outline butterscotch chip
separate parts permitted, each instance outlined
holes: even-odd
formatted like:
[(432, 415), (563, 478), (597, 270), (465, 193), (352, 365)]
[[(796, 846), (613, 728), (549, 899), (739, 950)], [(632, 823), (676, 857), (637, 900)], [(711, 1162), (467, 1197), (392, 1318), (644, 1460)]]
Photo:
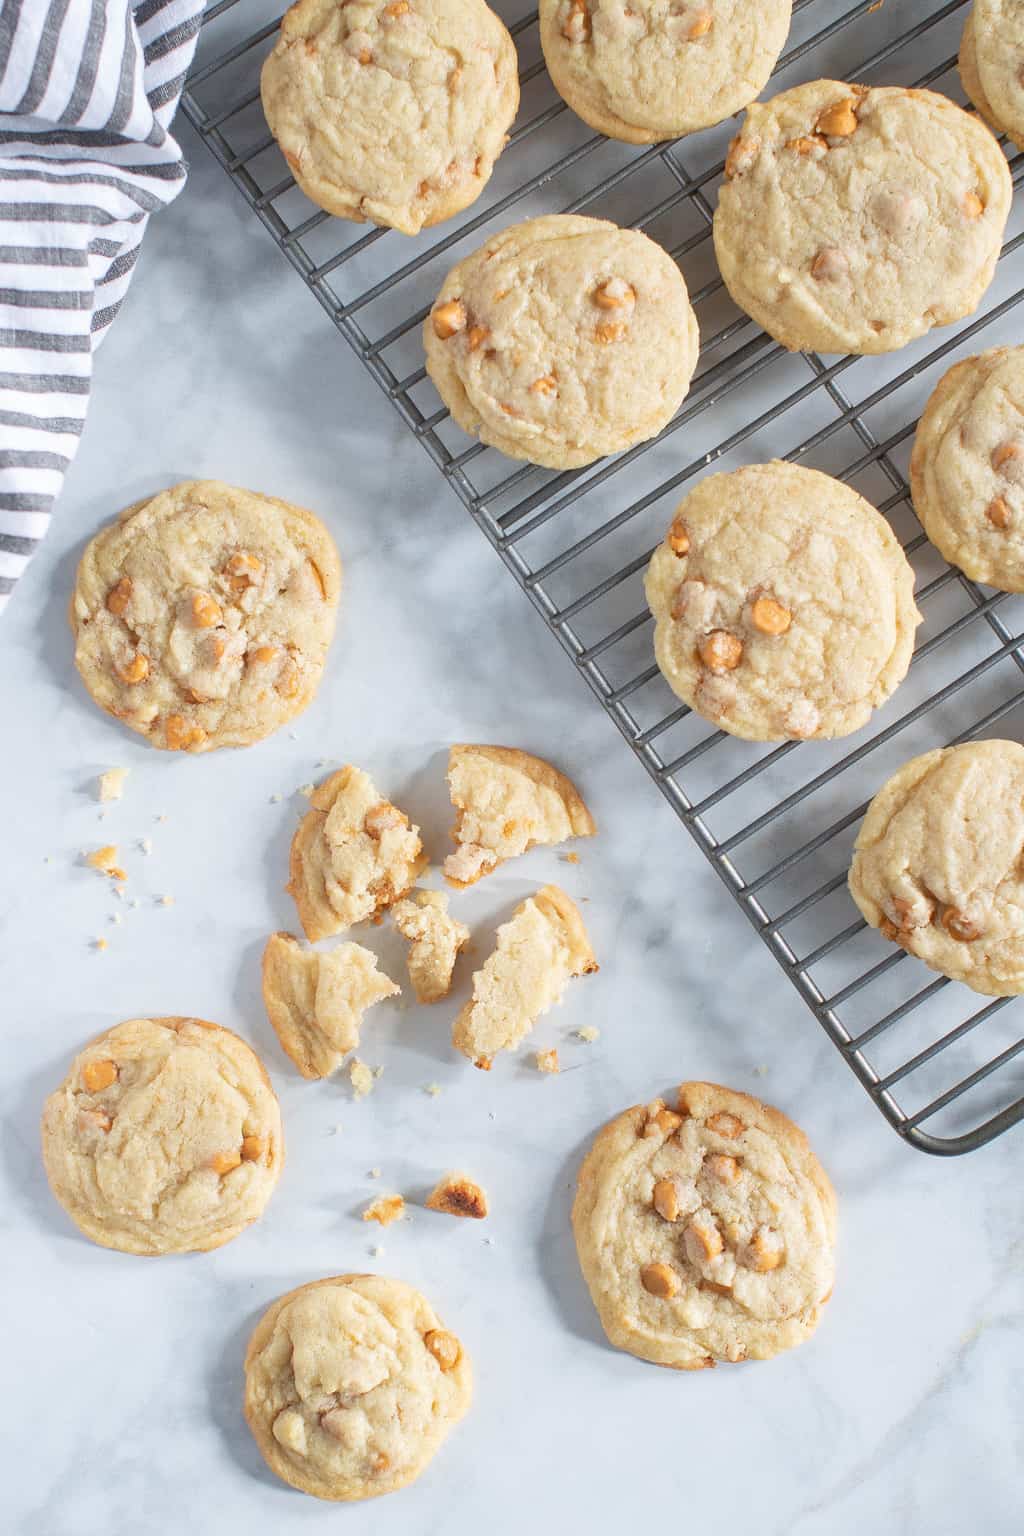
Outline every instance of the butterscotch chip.
[[(275, 499), (210, 481), (187, 481), (131, 508), (89, 542), (78, 569), (70, 613), (77, 667), (94, 701), (160, 749), (202, 751), (225, 745), (246, 745), (268, 735), (310, 703), (319, 681), (334, 627), (341, 571), (331, 536), (314, 515)], [(265, 653), (266, 665), (247, 665), (257, 651)]]
[(471, 1401), (471, 1369), (466, 1351), (421, 1294), (401, 1282), (381, 1276), (349, 1274), (314, 1282), (280, 1297), (261, 1319), (250, 1340), (245, 1363), (245, 1415), (260, 1452), (274, 1472), (292, 1486), (326, 1500), (358, 1500), (392, 1492), (412, 1482), (427, 1465)]
[(426, 1203), (428, 1209), (453, 1216), (483, 1219), (488, 1215), (488, 1203), (485, 1190), (463, 1173), (450, 1173), (440, 1180), (428, 1196)]
[[(276, 1185), (284, 1158), (280, 1111), (265, 1071), (250, 1047), (228, 1030), (192, 1018), (135, 1019), (115, 1026), (89, 1044), (74, 1062), (63, 1084), (45, 1102), (42, 1124), (43, 1158), (53, 1193), (86, 1237), (103, 1246), (139, 1255), (211, 1250), (232, 1239), (258, 1218)], [(259, 1161), (246, 1158), (245, 1143), (259, 1138), (265, 1152)], [(90, 1102), (94, 1091), (103, 1094), (100, 1106)]]
[(759, 0), (755, 13), (746, 5), (660, 5), (651, 0), (632, 0), (624, 8), (598, 3), (588, 8), (583, 0), (541, 0), (539, 15), (541, 41), (547, 67), (556, 89), (576, 114), (593, 129), (625, 142), (641, 144), (678, 137), (725, 120), (760, 94), (784, 45), (790, 23), (791, 0)]
[[(263, 997), (267, 1013), (282, 1046), (305, 1078), (322, 1078), (339, 1069), (347, 1053), (358, 1047), (365, 1013), (379, 1001), (399, 993), (400, 988), (378, 969), (375, 955), (356, 943), (344, 943), (325, 953), (303, 948), (292, 935), (281, 932), (271, 935), (264, 950), (262, 966)], [(371, 1072), (368, 1087), (374, 1086)]]
[(725, 1154), (712, 1154), (705, 1161), (705, 1167), (711, 1176), (726, 1184), (735, 1184), (740, 1178), (740, 1164), (735, 1157)]
[(792, 613), (774, 598), (760, 597), (751, 606), (751, 621), (761, 633), (769, 635), (782, 635), (790, 628), (792, 621)]
[[(974, 312), (992, 279), (1011, 203), (1012, 183), (1004, 154), (984, 123), (939, 93), (896, 86), (862, 88), (826, 78), (797, 86), (749, 107), (735, 155), (756, 141), (755, 171), (728, 179), (721, 188), (714, 221), (714, 243), (722, 276), (734, 302), (786, 348), (827, 353), (873, 354), (897, 349), (939, 325), (951, 324)], [(814, 262), (822, 250), (842, 251), (847, 270), (826, 272)]]
[(263, 1156), (266, 1149), (263, 1138), (255, 1135), (248, 1135), (243, 1138), (241, 1145), (241, 1158), (245, 1161), (259, 1161)]
[(702, 639), (698, 647), (700, 659), (711, 672), (721, 673), (731, 671), (740, 665), (743, 654), (743, 645), (739, 637), (725, 630), (713, 630)]
[(993, 526), (1003, 531), (1010, 527), (1013, 520), (1011, 509), (1005, 497), (997, 495), (988, 505), (985, 510), (986, 516)]
[[(803, 1342), (815, 1329), (835, 1277), (836, 1197), (802, 1133), (784, 1115), (747, 1095), (705, 1083), (685, 1083), (679, 1090), (681, 1125), (669, 1140), (637, 1134), (651, 1117), (651, 1106), (636, 1106), (616, 1118), (598, 1134), (582, 1165), (573, 1210), (573, 1227), (584, 1277), (608, 1338), (615, 1345), (651, 1362), (697, 1370), (717, 1361), (763, 1360)], [(713, 1172), (716, 1160), (735, 1161), (720, 1151), (722, 1132), (711, 1129), (711, 1120), (742, 1126), (742, 1179), (732, 1179)]]
[(283, 16), (279, 40), (262, 68), (261, 95), (266, 119), (302, 191), (331, 214), (358, 222), (371, 221), (412, 236), (468, 207), (480, 195), (507, 140), (519, 101), (517, 54), (508, 29), (481, 0), (393, 0), (385, 6), (339, 5), (333, 0), (299, 0)]
[(467, 321), (466, 310), (459, 300), (454, 299), (433, 308), (431, 315), (431, 322), (435, 335), (442, 340), (446, 340), (465, 328)]
[(1015, 742), (985, 739), (931, 752), (911, 760), (895, 773), (873, 799), (858, 835), (849, 878), (850, 893), (866, 920), (932, 968), (986, 995), (1009, 996), (1024, 992), (1024, 878), (1018, 852), (1024, 832), (1024, 747)]

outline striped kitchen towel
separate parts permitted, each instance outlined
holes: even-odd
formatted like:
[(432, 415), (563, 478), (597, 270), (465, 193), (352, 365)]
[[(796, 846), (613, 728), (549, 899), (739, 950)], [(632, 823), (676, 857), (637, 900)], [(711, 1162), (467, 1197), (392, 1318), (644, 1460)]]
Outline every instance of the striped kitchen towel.
[(0, 611), (49, 525), (52, 508), (82, 431), (90, 387), (92, 355), (124, 298), (149, 214), (174, 199), (184, 182), (186, 168), (169, 128), (195, 47), (204, 0), (0, 0)]

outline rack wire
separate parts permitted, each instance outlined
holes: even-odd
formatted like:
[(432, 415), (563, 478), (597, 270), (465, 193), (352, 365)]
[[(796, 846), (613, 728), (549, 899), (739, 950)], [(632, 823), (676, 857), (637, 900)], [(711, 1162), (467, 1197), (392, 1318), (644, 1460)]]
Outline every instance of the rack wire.
[[(710, 237), (713, 202), (733, 124), (641, 150), (593, 134), (558, 100), (545, 73), (534, 12), (508, 21), (520, 54), (522, 99), (518, 121), (484, 196), (457, 219), (415, 238), (330, 218), (300, 194), (261, 116), (258, 76), (282, 14), (275, 0), (222, 0), (210, 5), (182, 105), (192, 125), (462, 501), (887, 1120), (909, 1144), (947, 1156), (978, 1148), (1024, 1117), (1024, 1045), (1020, 1006), (1005, 997), (986, 1002), (889, 945), (861, 921), (844, 887), (853, 839), (869, 798), (902, 761), (933, 746), (1024, 729), (1024, 603), (980, 587), (943, 562), (914, 519), (906, 474), (914, 427), (927, 394), (953, 360), (1014, 336), (1024, 294), (1024, 218), (1015, 206), (995, 280), (976, 316), (885, 357), (832, 359), (785, 352), (730, 303), (715, 266)], [(924, 621), (908, 679), (868, 726), (843, 742), (765, 745), (737, 741), (678, 703), (655, 667), (642, 575), (678, 501), (698, 474), (771, 457), (807, 462), (852, 484), (889, 517), (914, 567)], [(511, 462), (456, 429), (425, 374), (419, 328), (449, 266), (507, 223), (553, 211), (583, 211), (642, 229), (669, 249), (684, 271), (702, 330), (701, 360), (690, 395), (659, 438), (584, 470), (558, 473)], [(954, 63), (967, 0), (795, 0), (792, 32), (769, 91), (818, 77), (933, 87), (963, 101)], [(1024, 155), (1010, 158), (1015, 185), (1024, 177)]]

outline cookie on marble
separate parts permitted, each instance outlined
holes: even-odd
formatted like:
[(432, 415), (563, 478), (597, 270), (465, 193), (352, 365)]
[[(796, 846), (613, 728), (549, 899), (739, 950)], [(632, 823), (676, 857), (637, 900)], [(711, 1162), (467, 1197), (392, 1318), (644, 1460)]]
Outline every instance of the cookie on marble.
[(131, 507), (90, 541), (79, 564), (70, 610), (77, 669), (95, 702), (159, 748), (200, 752), (223, 746), (244, 746), (263, 739), (305, 709), (316, 693), (332, 638), (341, 583), (341, 566), (333, 540), (319, 518), (286, 502), (212, 481), (187, 481)]
[(366, 773), (348, 764), (325, 779), (310, 796), (311, 808), (295, 832), (291, 847), (288, 892), (293, 896), (306, 937), (312, 942), (337, 934), (353, 924), (377, 917), (410, 889), (427, 864), (417, 826), (411, 826), (406, 815), (381, 796)]
[(606, 1335), (614, 1346), (649, 1361), (686, 1371), (749, 1359), (768, 1359), (803, 1342), (814, 1332), (832, 1290), (835, 1269), (836, 1203), (831, 1184), (801, 1131), (784, 1114), (743, 1093), (699, 1081), (680, 1087), (676, 1112), (659, 1100), (626, 1110), (601, 1130), (580, 1168), (572, 1221), (581, 1268)]
[(849, 875), (850, 893), (867, 922), (931, 968), (988, 996), (1010, 996), (1024, 992), (1024, 746), (999, 739), (970, 742), (917, 756), (898, 770), (872, 800), (859, 833)]
[(450, 914), (447, 895), (440, 892), (420, 890), (396, 903), (391, 909), (392, 918), (399, 931), (409, 942), (407, 961), (408, 971), (418, 1002), (428, 1004), (439, 1001), (449, 994), (456, 958), (470, 940), (470, 928)]
[(1019, 0), (976, 0), (964, 26), (959, 55), (959, 72), (967, 95), (982, 117), (999, 133), (1005, 133), (1018, 149), (1024, 149), (1024, 10)]
[(997, 347), (955, 364), (942, 378), (927, 403), (916, 432), (911, 460), (911, 485), (914, 508), (928, 536), (945, 558), (975, 580), (1008, 592), (1024, 592), (1024, 347)]
[(570, 978), (596, 972), (598, 968), (579, 910), (563, 890), (548, 884), (518, 906), (510, 919), (497, 929), (495, 948), (473, 979), (473, 994), (455, 1019), (451, 1043), (480, 1069), (490, 1070), (495, 1053), (513, 1049), (531, 1030), (539, 1017), (560, 1001)]
[(716, 124), (747, 106), (762, 91), (784, 45), (790, 25), (792, 0), (766, 0), (754, 7), (746, 0), (705, 0), (681, 6), (653, 0), (539, 0), (540, 39), (549, 74), (561, 97), (588, 126), (619, 140), (640, 144), (673, 138)]
[(706, 477), (680, 504), (665, 539), (653, 555), (646, 577), (646, 594), (655, 622), (654, 646), (659, 668), (677, 696), (724, 731), (750, 740), (825, 739), (846, 735), (862, 726), (908, 672), (919, 615), (913, 599), (914, 574), (888, 522), (853, 489), (821, 472), (779, 461)]
[(580, 215), (549, 215), (507, 228), (450, 271), (423, 327), (428, 372), (458, 426), (513, 458), (556, 469), (579, 467), (657, 435), (685, 399), (698, 358), (698, 327), (681, 272), (668, 254), (642, 233)]
[(324, 1500), (352, 1501), (394, 1492), (417, 1479), (469, 1406), (472, 1390), (470, 1362), (457, 1336), (445, 1329), (428, 1301), (408, 1284), (378, 1275), (346, 1274), (303, 1285), (276, 1300), (255, 1327), (245, 1357), (244, 1413), (259, 1450), (272, 1471), (287, 1484)]
[(749, 109), (740, 132), (731, 145), (714, 221), (714, 243), (722, 275), (733, 300), (785, 348), (866, 355), (892, 351), (931, 330), (973, 313), (992, 279), (1012, 198), (1012, 181), (1002, 150), (985, 125), (940, 94), (901, 87), (867, 87), (821, 80), (795, 87)]
[(284, 1151), (279, 1105), (261, 1061), (244, 1041), (227, 1029), (195, 1018), (139, 1018), (118, 1024), (89, 1043), (75, 1059), (64, 1083), (47, 1099), (41, 1121), (44, 1164), (53, 1193), (83, 1234), (99, 1245), (141, 1256), (212, 1250), (233, 1239), (260, 1216), (277, 1183), (283, 1163)]
[(442, 871), (450, 883), (462, 889), (493, 871), (499, 864), (539, 845), (556, 845), (571, 838), (593, 836), (597, 830), (592, 816), (573, 782), (546, 761), (518, 749), (485, 745), (457, 744), (450, 749), (447, 775), (451, 799), (458, 815), (452, 833), (457, 850), (445, 859)]
[(338, 1070), (348, 1052), (358, 1048), (363, 1017), (369, 1008), (385, 998), (399, 994), (401, 989), (378, 969), (375, 954), (355, 943), (343, 943), (327, 953), (303, 948), (290, 933), (278, 932), (269, 938), (262, 959), (262, 991), (267, 1014), (285, 1052), (308, 1080), (323, 1078)]
[(499, 17), (481, 0), (298, 0), (283, 18), (278, 42), (262, 67), (261, 90), (264, 113), (301, 190), (327, 212), (358, 222), (370, 221), (412, 235), (466, 208), (482, 193), (505, 143), (519, 104), (518, 61), (512, 38)]

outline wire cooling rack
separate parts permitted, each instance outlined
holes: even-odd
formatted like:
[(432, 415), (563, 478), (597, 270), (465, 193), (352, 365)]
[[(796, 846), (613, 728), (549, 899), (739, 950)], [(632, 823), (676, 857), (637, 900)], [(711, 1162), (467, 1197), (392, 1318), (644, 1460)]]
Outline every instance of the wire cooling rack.
[[(1024, 601), (977, 586), (941, 560), (914, 519), (906, 478), (917, 415), (940, 374), (958, 357), (1021, 337), (1024, 219), (1015, 207), (996, 278), (976, 316), (882, 359), (787, 354), (730, 303), (714, 262), (709, 226), (732, 123), (668, 144), (638, 150), (593, 134), (560, 102), (545, 74), (534, 12), (516, 17), (498, 0), (519, 49), (523, 103), (510, 141), (481, 200), (456, 219), (414, 239), (330, 218), (299, 193), (261, 115), (257, 78), (283, 9), (271, 0), (222, 0), (210, 5), (182, 105), (185, 114), (476, 521), (890, 1124), (911, 1144), (931, 1153), (956, 1154), (981, 1146), (1024, 1116), (1022, 1012), (1008, 998), (989, 1001), (925, 969), (861, 922), (844, 887), (852, 843), (868, 799), (902, 761), (931, 747), (991, 734), (1024, 737)], [(850, 482), (890, 518), (917, 573), (917, 599), (925, 619), (908, 679), (868, 726), (843, 742), (766, 746), (736, 741), (677, 703), (653, 663), (651, 622), (643, 599), (642, 572), (682, 496), (700, 473), (773, 457), (798, 459)], [(684, 271), (702, 329), (701, 361), (690, 395), (659, 438), (582, 471), (557, 473), (519, 464), (466, 438), (451, 421), (423, 370), (420, 325), (449, 266), (510, 222), (552, 211), (582, 211), (643, 229), (670, 251)], [(966, 0), (796, 0), (790, 40), (769, 91), (818, 77), (933, 87), (963, 101), (954, 65)], [(1024, 156), (1010, 160), (1016, 185)]]

